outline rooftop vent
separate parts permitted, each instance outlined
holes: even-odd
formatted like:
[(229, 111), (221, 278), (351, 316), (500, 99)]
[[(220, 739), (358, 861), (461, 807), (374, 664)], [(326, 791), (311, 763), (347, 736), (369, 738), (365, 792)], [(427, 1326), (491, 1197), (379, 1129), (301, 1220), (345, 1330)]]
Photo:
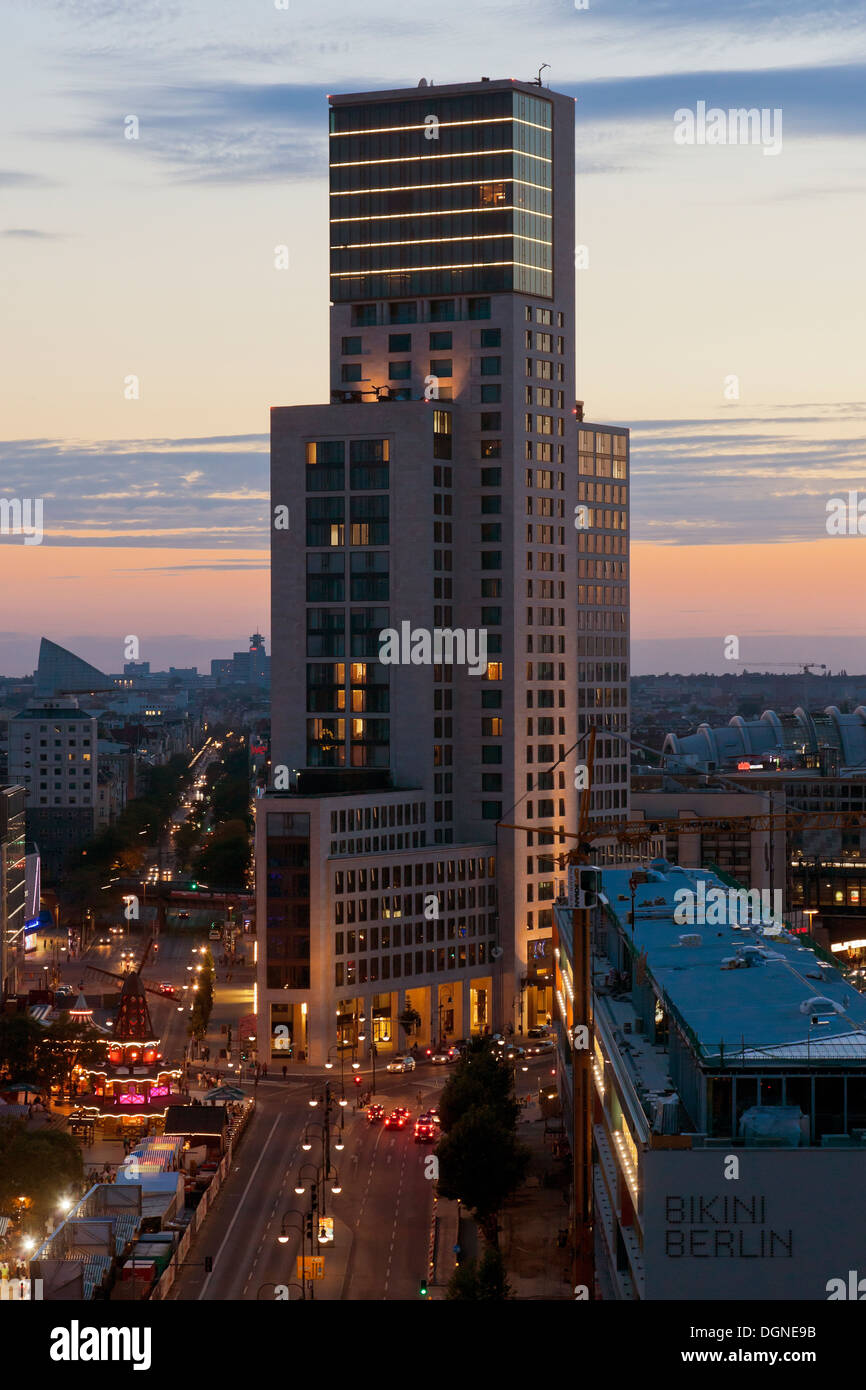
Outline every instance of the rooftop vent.
[(702, 946), (702, 935), (699, 933), (687, 933), (679, 935), (679, 945), (682, 947), (693, 948)]
[(816, 996), (802, 1002), (800, 1006), (800, 1012), (804, 1014), (839, 1013), (845, 1012), (842, 1005), (826, 997)]

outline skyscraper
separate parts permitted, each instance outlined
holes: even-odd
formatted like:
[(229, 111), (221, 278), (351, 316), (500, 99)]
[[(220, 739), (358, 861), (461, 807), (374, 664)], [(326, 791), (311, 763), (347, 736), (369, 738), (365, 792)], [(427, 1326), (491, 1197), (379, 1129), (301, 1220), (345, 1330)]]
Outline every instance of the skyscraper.
[[(420, 1037), (460, 1036), (492, 1026), (530, 1027), (552, 1010), (550, 940), (552, 904), (564, 881), (555, 859), (576, 817), (580, 741), (594, 721), (600, 726), (594, 814), (627, 813), (627, 755), (612, 733), (626, 728), (628, 677), (628, 432), (585, 423), (575, 398), (574, 103), (533, 83), (483, 80), (476, 83), (331, 97), (331, 404), (272, 411), (272, 773), (274, 792), (260, 801), (257, 832), (260, 1038), (320, 1060), (338, 1037), (400, 1047), (409, 1035), (397, 1019), (418, 1013)], [(497, 828), (501, 821), (529, 825), (528, 832)]]

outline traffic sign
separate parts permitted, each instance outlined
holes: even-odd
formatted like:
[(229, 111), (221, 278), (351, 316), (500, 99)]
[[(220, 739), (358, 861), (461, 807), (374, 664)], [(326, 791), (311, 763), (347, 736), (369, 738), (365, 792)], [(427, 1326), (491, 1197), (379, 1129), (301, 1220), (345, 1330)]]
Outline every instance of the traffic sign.
[(297, 1275), (299, 1280), (308, 1279), (324, 1279), (324, 1256), (297, 1256)]

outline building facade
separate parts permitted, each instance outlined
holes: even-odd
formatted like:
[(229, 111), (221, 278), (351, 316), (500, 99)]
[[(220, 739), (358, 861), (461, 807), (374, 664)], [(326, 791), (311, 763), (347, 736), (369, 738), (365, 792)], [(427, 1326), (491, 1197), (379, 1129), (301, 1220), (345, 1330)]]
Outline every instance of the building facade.
[(574, 936), (582, 918), (564, 903), (555, 907), (558, 1069), (564, 1126), (573, 1151), (579, 1118), (573, 1112), (574, 1046), (590, 1045), (593, 1079), (591, 1106), (596, 1295), (620, 1300), (681, 1298), (686, 1287), (691, 1299), (823, 1299), (831, 1281), (857, 1267), (866, 1221), (849, 1196), (862, 1168), (866, 1130), (866, 1002), (844, 975), (800, 936), (771, 921), (771, 900), (746, 900), (715, 874), (657, 860), (641, 868), (603, 869), (600, 900), (591, 920), (591, 1021), (581, 1037), (573, 999), (580, 997)]
[(22, 786), (0, 786), (0, 993), (4, 999), (17, 992), (19, 967), (23, 964), (27, 950), (27, 936), (25, 925), (28, 919), (26, 881), (27, 862), (25, 832), (25, 813), (26, 795)]
[(9, 724), (9, 758), (10, 778), (24, 786), (27, 797), (27, 833), (38, 844), (46, 874), (52, 878), (61, 872), (66, 856), (90, 838), (96, 827), (98, 799), (98, 762), (97, 719), (79, 708), (77, 699), (70, 697), (31, 701)]
[[(592, 812), (598, 816), (627, 815), (629, 758), (614, 734), (626, 730), (628, 714), (628, 431), (585, 422), (575, 398), (574, 100), (530, 83), (484, 82), (331, 97), (331, 403), (272, 411), (272, 792), (258, 803), (260, 1012), (278, 1005), (267, 985), (268, 966), (284, 929), (267, 907), (268, 817), (297, 813), (327, 826), (347, 801), (366, 832), (384, 804), (413, 805), (409, 868), (414, 892), (444, 865), (442, 930), (419, 921), (422, 976), (402, 977), (402, 990), (427, 989), (427, 951), (466, 998), (484, 989), (484, 1013), (453, 1005), (455, 1034), (486, 1025), (529, 1027), (550, 1012), (552, 907), (564, 877), (555, 860), (577, 818), (580, 752), (592, 723), (599, 729)], [(497, 983), (472, 984), (470, 923), (448, 918), (447, 889), (459, 867), (480, 859), (496, 867), (485, 879), (484, 967)], [(338, 969), (334, 887), (310, 903), (327, 986), (326, 1029), (333, 1040)], [(364, 832), (353, 851), (332, 851), (330, 829), (315, 838), (325, 857), (374, 853)], [(461, 965), (460, 926), (466, 926), (467, 957)]]

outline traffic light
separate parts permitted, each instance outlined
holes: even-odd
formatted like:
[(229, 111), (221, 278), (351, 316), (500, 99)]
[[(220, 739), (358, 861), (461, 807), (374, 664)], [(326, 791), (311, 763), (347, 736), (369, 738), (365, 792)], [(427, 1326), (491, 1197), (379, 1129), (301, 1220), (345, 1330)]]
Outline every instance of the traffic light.
[(353, 1079), (356, 1086), (360, 1086), (362, 1081), (361, 1075), (356, 1074)]
[(426, 1298), (428, 1294), (428, 1285), (426, 1279), (422, 1279), (420, 1283), (419, 1290), (419, 1297)]
[(313, 1218), (311, 1213), (308, 1213), (305, 1218), (305, 1238), (306, 1238), (312, 1241), (313, 1233)]
[(311, 1211), (314, 1212), (318, 1210), (318, 1187), (316, 1183), (311, 1186)]

